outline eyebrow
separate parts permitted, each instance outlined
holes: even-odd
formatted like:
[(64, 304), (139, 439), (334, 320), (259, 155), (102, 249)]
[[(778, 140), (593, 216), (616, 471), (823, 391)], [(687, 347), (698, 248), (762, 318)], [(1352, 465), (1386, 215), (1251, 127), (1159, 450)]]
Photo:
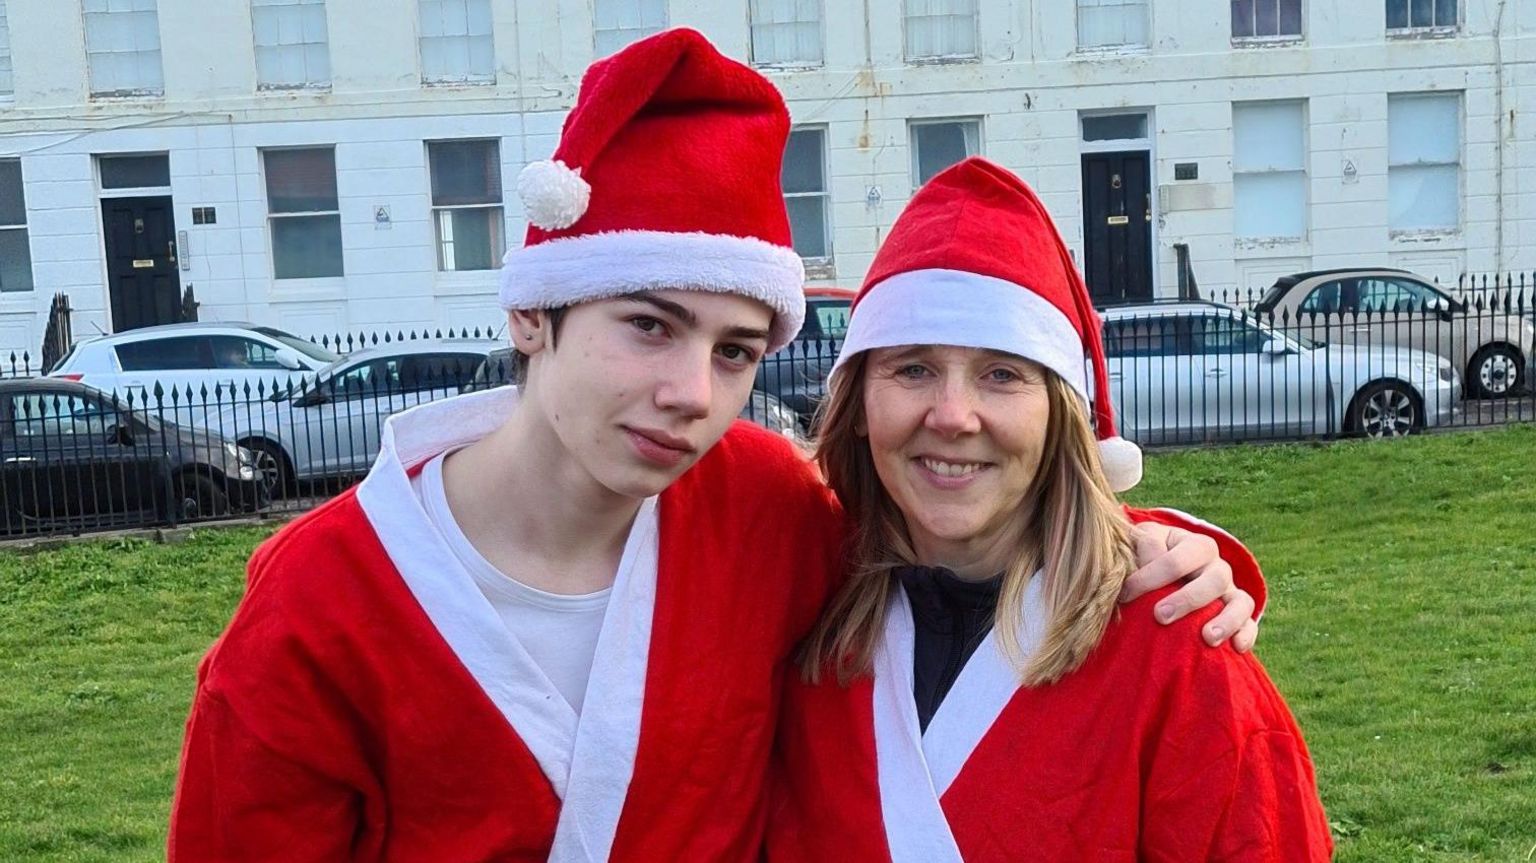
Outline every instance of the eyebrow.
[[(682, 304), (646, 293), (637, 292), (621, 295), (620, 299), (647, 304), (676, 318), (691, 328), (697, 328), (699, 324), (698, 317), (693, 311)], [(738, 326), (732, 326), (726, 330), (725, 335), (731, 338), (768, 340), (770, 334), (769, 329)]]

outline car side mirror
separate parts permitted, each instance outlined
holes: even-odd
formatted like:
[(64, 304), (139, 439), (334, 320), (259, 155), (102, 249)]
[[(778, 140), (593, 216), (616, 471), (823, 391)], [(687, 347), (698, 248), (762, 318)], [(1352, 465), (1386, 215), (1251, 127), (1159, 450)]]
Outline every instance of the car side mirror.
[(1265, 341), (1260, 347), (1260, 353), (1265, 355), (1274, 356), (1283, 356), (1291, 353), (1290, 348), (1280, 339), (1276, 338), (1272, 338)]
[(301, 362), (297, 351), (291, 348), (285, 347), (277, 350), (275, 357), (277, 363), (285, 369), (292, 371), (299, 371), (304, 368)]

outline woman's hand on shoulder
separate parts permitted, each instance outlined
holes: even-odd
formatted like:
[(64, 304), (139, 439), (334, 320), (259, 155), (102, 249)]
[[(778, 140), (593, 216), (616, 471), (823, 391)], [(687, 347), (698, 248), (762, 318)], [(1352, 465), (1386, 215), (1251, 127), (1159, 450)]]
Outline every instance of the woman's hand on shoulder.
[(1251, 650), (1258, 636), (1258, 623), (1252, 618), (1256, 605), (1251, 595), (1235, 586), (1232, 568), (1220, 557), (1216, 542), (1208, 536), (1180, 528), (1153, 523), (1140, 523), (1133, 527), (1138, 569), (1127, 578), (1120, 595), (1121, 603), (1129, 602), (1153, 590), (1182, 581), (1183, 586), (1157, 604), (1153, 612), (1160, 623), (1169, 624), (1218, 600), (1223, 603), (1223, 610), (1201, 628), (1203, 637), (1210, 646), (1218, 646), (1229, 640), (1240, 654)]

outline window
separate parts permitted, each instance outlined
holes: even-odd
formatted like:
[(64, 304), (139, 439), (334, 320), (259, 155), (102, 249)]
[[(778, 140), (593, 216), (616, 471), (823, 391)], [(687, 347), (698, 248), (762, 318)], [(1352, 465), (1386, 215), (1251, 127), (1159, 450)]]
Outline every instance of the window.
[(24, 189), (20, 161), (14, 160), (0, 160), (0, 292), (24, 292), (33, 290), (33, 281)]
[(13, 93), (12, 63), (10, 53), (10, 44), (6, 4), (6, 0), (0, 0), (0, 96), (8, 96)]
[(83, 0), (85, 36), (91, 94), (95, 96), (127, 96), (158, 95), (164, 92), (156, 0)]
[(117, 345), (115, 349), (120, 367), (124, 372), (211, 369), (213, 364), (208, 338), (203, 336), (182, 337), (146, 340)]
[(1302, 9), (1302, 0), (1231, 0), (1231, 31), (1233, 39), (1297, 38), (1303, 34)]
[(1335, 281), (1326, 283), (1314, 289), (1303, 301), (1298, 308), (1300, 312), (1311, 314), (1336, 314), (1342, 311), (1340, 282)]
[(151, 155), (105, 156), (97, 157), (102, 189), (108, 189), (161, 188), (170, 186), (170, 178), (168, 158), (165, 154)]
[(1394, 31), (1436, 29), (1455, 29), (1459, 23), (1458, 15), (1459, 7), (1457, 0), (1386, 0), (1386, 27), (1389, 32)]
[(495, 67), (490, 0), (420, 0), (419, 6), (422, 79), (424, 83), (486, 83), (495, 81)]
[(822, 0), (751, 0), (749, 8), (751, 19), (751, 49), (753, 62), (762, 65), (793, 66), (817, 66), (823, 63), (822, 32)]
[(228, 370), (264, 370), (287, 371), (277, 360), (277, 349), (256, 340), (235, 336), (213, 336), (209, 339), (212, 351), (213, 367)]
[(1460, 153), (1461, 143), (1460, 94), (1396, 94), (1388, 96), (1388, 222), (1392, 232), (1457, 229), (1460, 223)]
[(1089, 48), (1109, 46), (1144, 46), (1149, 44), (1149, 23), (1148, 0), (1077, 0), (1077, 35), (1079, 48)]
[(381, 358), (365, 362), (346, 371), (320, 386), (319, 391), (323, 394), (338, 398), (355, 398), (383, 393), (394, 393), (400, 390), (400, 358)]
[(328, 86), (331, 80), (325, 0), (251, 0), (258, 88), (275, 89)]
[(1141, 140), (1147, 138), (1147, 114), (1125, 114), (1086, 116), (1082, 118), (1082, 134), (1084, 142), (1091, 142), (1117, 140)]
[(797, 338), (802, 340), (813, 339), (842, 339), (846, 334), (850, 312), (850, 301), (846, 299), (819, 300), (812, 299), (807, 302), (807, 313), (806, 323)]
[(1107, 359), (1172, 356), (1177, 354), (1177, 329), (1173, 320), (1153, 317), (1141, 317), (1106, 322), (1104, 336), (1105, 355)]
[(829, 211), (830, 201), (826, 180), (826, 130), (822, 128), (793, 129), (788, 141), (781, 176), (781, 183), (790, 219), (794, 249), (805, 259), (830, 259), (832, 255)]
[(904, 0), (905, 55), (908, 60), (951, 58), (973, 58), (977, 56), (978, 29), (976, 0)]
[(1231, 317), (1201, 316), (1194, 319), (1191, 335), (1195, 354), (1257, 354), (1270, 339), (1269, 334), (1245, 321)]
[(912, 175), (914, 188), (920, 187), (938, 173), (970, 156), (977, 155), (980, 150), (980, 121), (975, 119), (912, 122), (909, 127)]
[(1305, 134), (1303, 102), (1262, 102), (1236, 104), (1233, 108), (1234, 219), (1236, 237), (1249, 239), (1272, 238), (1302, 239), (1306, 234), (1307, 180), (1305, 168)]
[(405, 356), (399, 371), (399, 382), (403, 392), (416, 392), (434, 390), (456, 390), (470, 383), (479, 367), (485, 360), (483, 356), (467, 354), (427, 354)]
[(616, 52), (632, 42), (661, 31), (668, 26), (666, 0), (594, 0), (594, 48), (597, 56), (604, 57)]
[(340, 276), (344, 274), (341, 229), (336, 179), (334, 147), (263, 151), (275, 279), (286, 279)]
[(496, 269), (504, 252), (503, 200), (498, 141), (428, 142), (428, 150), (433, 212), (437, 238), (439, 269), (443, 271)]
[(110, 426), (117, 424), (120, 420), (119, 413), (94, 399), (58, 392), (33, 392), (12, 396), (11, 407), (16, 435), (20, 437), (44, 436), (54, 438), (70, 435), (90, 436), (99, 439), (104, 438)]

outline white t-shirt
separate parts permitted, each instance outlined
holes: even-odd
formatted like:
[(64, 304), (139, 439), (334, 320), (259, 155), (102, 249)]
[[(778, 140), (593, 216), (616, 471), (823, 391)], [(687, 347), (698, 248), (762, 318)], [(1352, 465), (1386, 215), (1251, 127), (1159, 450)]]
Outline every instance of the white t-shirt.
[(443, 454), (431, 459), (411, 482), (421, 501), (428, 518), (501, 618), (506, 627), (578, 714), (580, 715), (611, 588), (585, 595), (559, 595), (533, 588), (500, 571), (473, 547), (452, 515), (446, 498), (442, 476)]

